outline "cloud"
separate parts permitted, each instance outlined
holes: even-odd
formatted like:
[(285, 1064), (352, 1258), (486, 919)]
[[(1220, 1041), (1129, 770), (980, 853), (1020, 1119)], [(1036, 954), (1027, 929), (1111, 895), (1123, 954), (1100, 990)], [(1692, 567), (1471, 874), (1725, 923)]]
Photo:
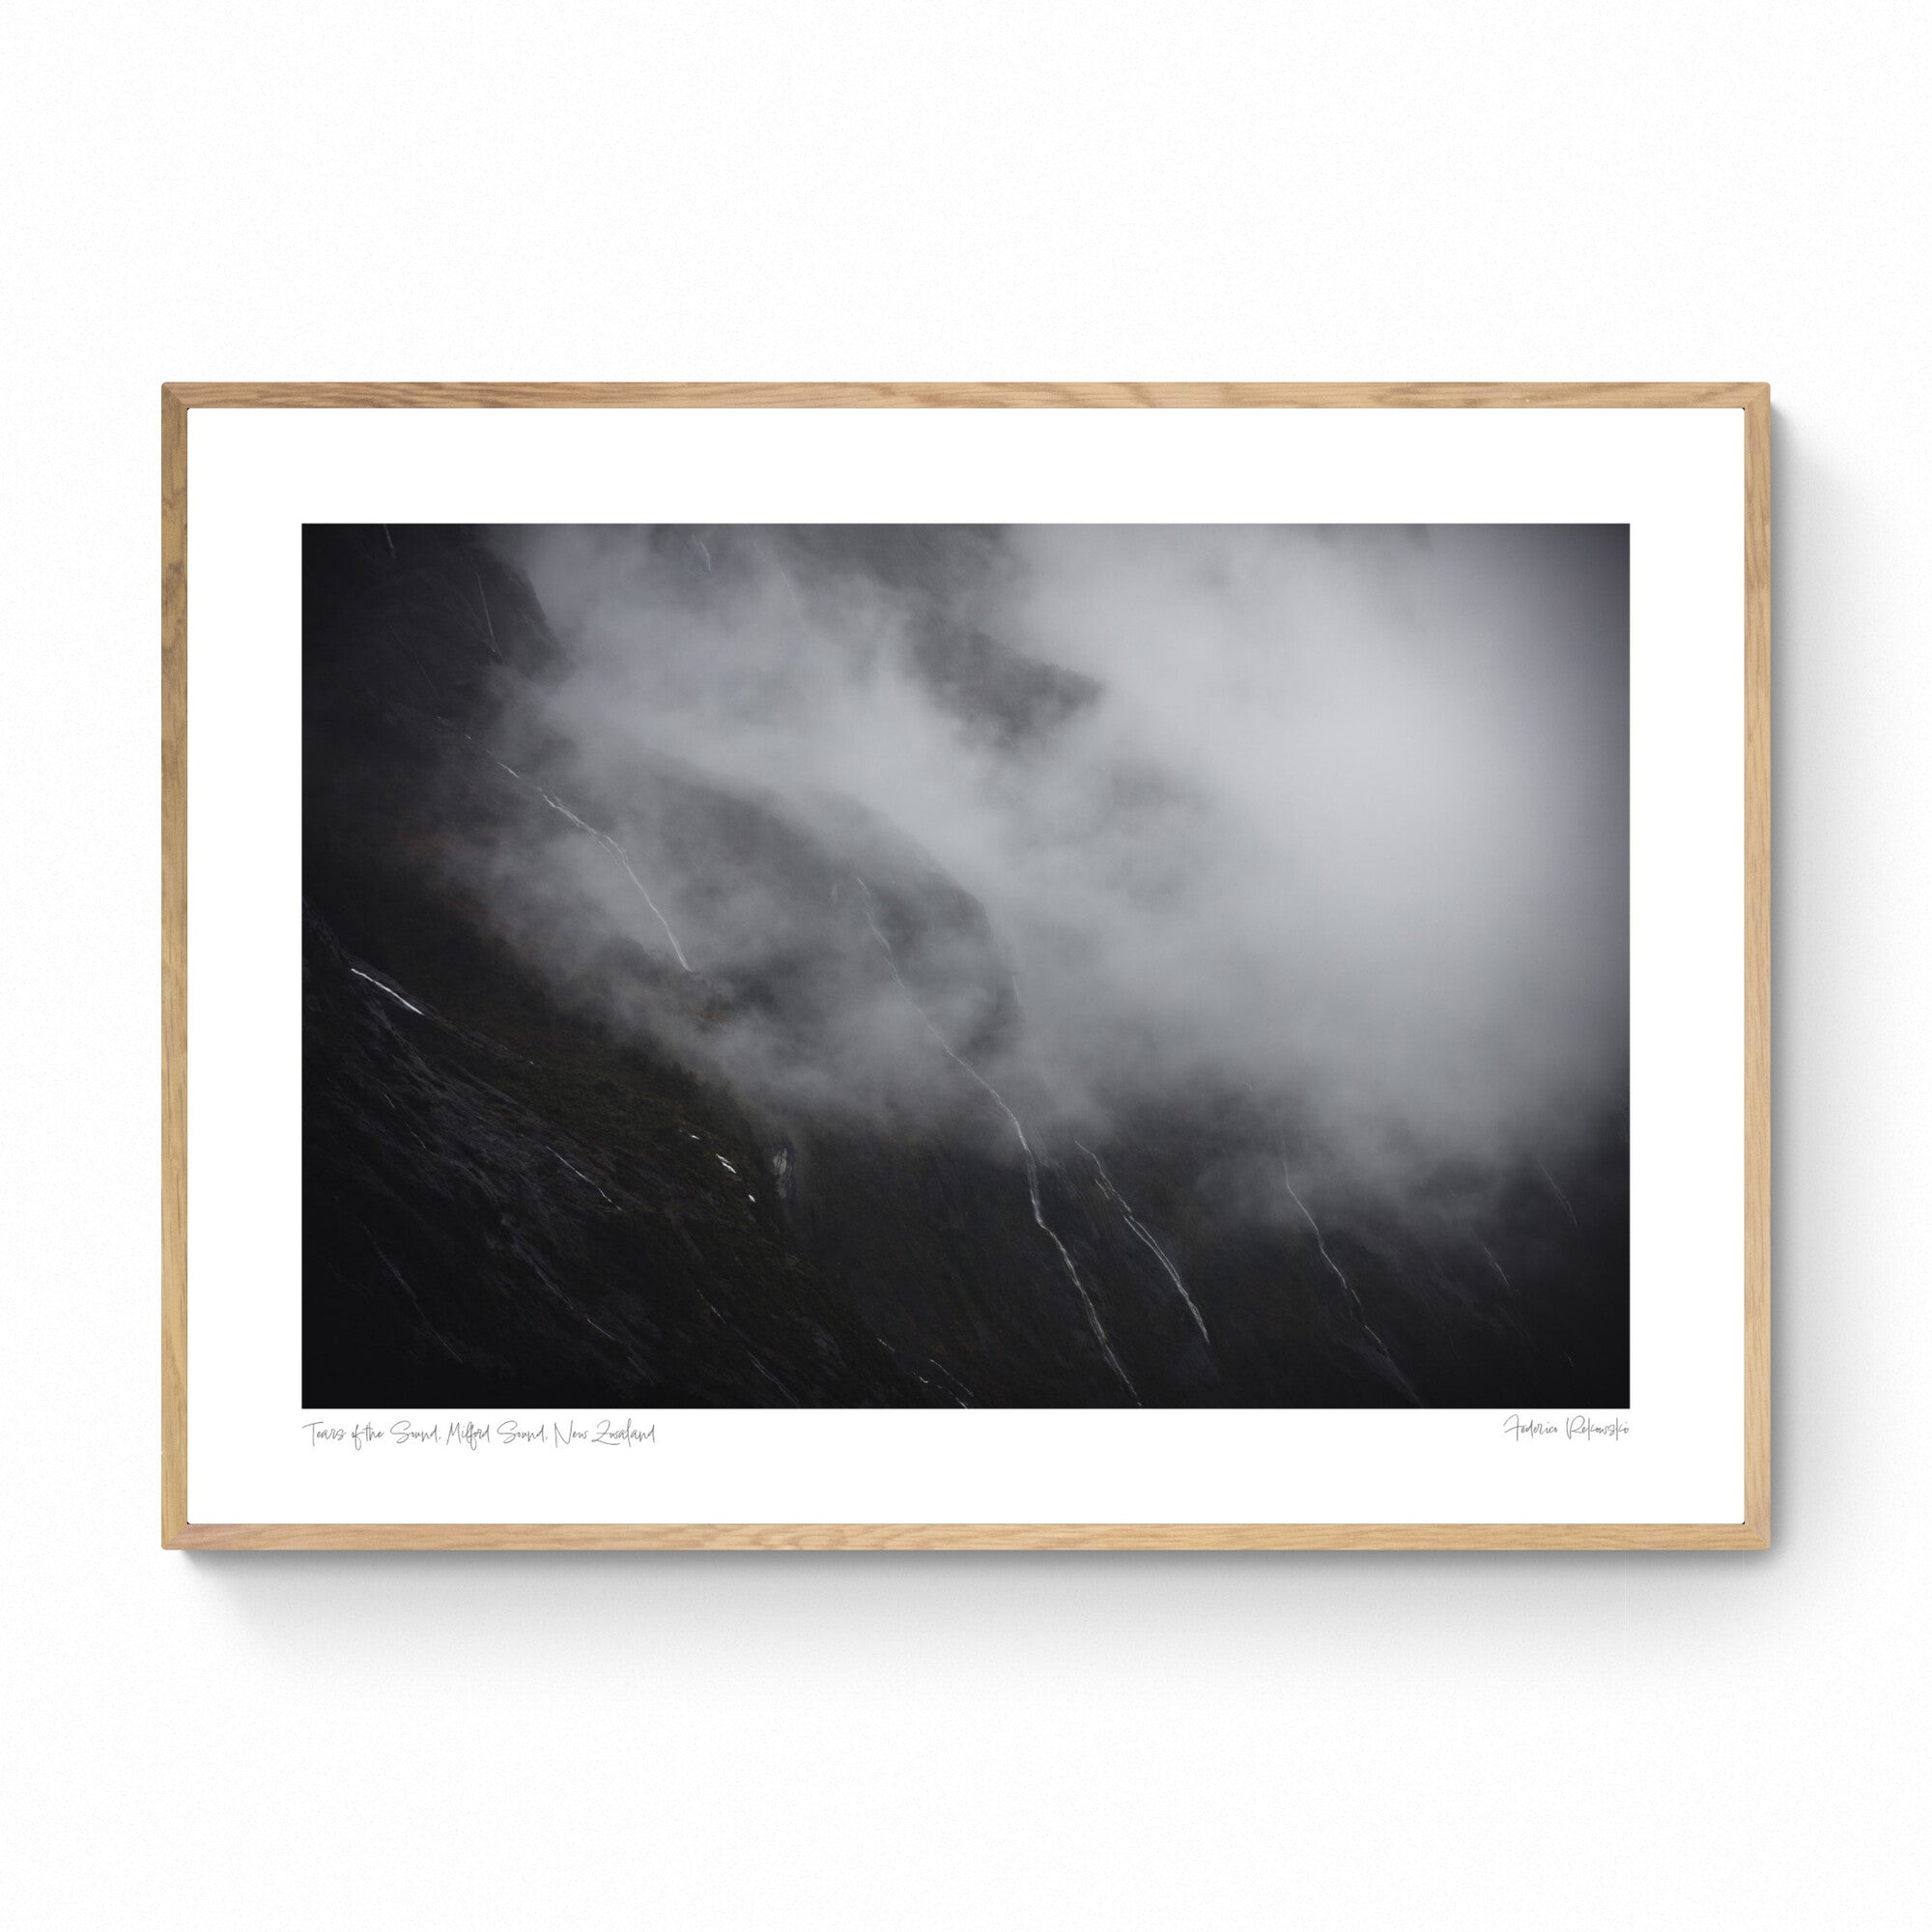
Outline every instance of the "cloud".
[[(516, 529), (496, 539), (529, 574), (569, 667), (513, 701), (500, 741), (620, 844), (692, 958), (694, 978), (637, 968), (663, 941), (609, 854), (544, 811), (495, 848), (491, 887), (505, 925), (559, 982), (607, 1005), (617, 1024), (657, 1032), (771, 1105), (863, 1114), (957, 1103), (921, 1015), (997, 1081), (1022, 1082), (1035, 1109), (1089, 1122), (1236, 1091), (1292, 1115), (1338, 1171), (1501, 1162), (1553, 1148), (1622, 1100), (1628, 1058), (1627, 533), (1621, 528), (1032, 527), (1005, 529)], [(882, 894), (886, 936), (867, 932), (855, 892), (865, 877)]]

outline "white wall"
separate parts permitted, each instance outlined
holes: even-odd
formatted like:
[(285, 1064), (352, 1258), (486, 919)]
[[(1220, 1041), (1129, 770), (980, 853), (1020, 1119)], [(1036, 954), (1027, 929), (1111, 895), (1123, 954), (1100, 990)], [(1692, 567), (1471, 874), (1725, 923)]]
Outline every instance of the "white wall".
[[(0, 1436), (9, 1460), (0, 1596), (0, 1916), (37, 1926), (1056, 1924), (1900, 1923), (1926, 1808), (1926, 929), (1927, 164), (1922, 9), (1480, 6), (859, 8), (42, 7), (13, 17), (0, 76), (5, 341), (0, 941)], [(1777, 869), (1776, 1548), (1741, 1559), (192, 1559), (156, 1549), (156, 384), (171, 377), (1766, 377), (1776, 385)]]

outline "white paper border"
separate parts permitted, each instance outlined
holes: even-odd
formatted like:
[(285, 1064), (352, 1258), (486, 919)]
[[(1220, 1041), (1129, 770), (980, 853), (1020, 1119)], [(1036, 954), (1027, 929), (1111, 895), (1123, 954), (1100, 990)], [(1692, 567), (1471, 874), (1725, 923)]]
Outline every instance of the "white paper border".
[[(196, 1521), (1722, 1522), (1743, 1520), (1744, 1039), (1743, 411), (191, 411), (189, 414), (189, 1520)], [(1622, 1439), (1511, 1438), (1494, 1410), (643, 1410), (632, 1418), (655, 1439), (623, 1447), (314, 1447), (299, 1395), (299, 528), (304, 522), (1627, 523), (1632, 526), (1632, 1405)], [(390, 1413), (331, 1416), (390, 1428)]]

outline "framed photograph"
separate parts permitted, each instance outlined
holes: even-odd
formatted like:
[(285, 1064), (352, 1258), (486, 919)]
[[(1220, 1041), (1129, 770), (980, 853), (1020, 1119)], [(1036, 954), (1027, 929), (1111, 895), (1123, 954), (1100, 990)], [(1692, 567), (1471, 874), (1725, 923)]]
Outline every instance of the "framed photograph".
[(175, 384), (163, 400), (163, 1543), (172, 1548), (1764, 1548), (1769, 1541), (1769, 391), (1761, 384)]

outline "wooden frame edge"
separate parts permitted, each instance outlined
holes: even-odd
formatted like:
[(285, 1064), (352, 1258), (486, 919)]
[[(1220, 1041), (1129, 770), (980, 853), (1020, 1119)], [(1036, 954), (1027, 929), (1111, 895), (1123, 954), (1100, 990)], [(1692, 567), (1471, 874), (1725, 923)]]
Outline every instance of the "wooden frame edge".
[(164, 385), (161, 396), (161, 983), (162, 1059), (161, 1101), (162, 1211), (161, 1401), (162, 1432), (161, 1534), (164, 1548), (185, 1547), (187, 1523), (186, 1032), (186, 402), (179, 389)]
[(1745, 1335), (1746, 1526), (1757, 1540), (1752, 1547), (1769, 1548), (1771, 1532), (1771, 405), (1769, 384), (1755, 384), (1745, 406), (1745, 817), (1746, 823), (1745, 1044)]
[(696, 408), (1285, 408), (1311, 409), (1419, 408), (1749, 408), (1767, 385), (1736, 383), (185, 383), (167, 385), (185, 408), (318, 409)]
[[(1434, 384), (1328, 383), (915, 384), (779, 383), (176, 383), (161, 385), (162, 1175), (161, 1547), (187, 1550), (845, 1549), (1068, 1550), (1762, 1550), (1771, 1545), (1770, 597), (1771, 391), (1768, 383)], [(186, 706), (187, 411), (197, 408), (1739, 408), (1745, 416), (1746, 1080), (1745, 1514), (1742, 1522), (1706, 1524), (192, 1524), (187, 1518), (186, 1032)]]
[(975, 1523), (356, 1524), (253, 1524), (185, 1525), (173, 1548), (194, 1550), (592, 1551), (870, 1550), (1034, 1551), (1311, 1551), (1752, 1550), (1766, 1547), (1748, 1524), (1184, 1524)]

